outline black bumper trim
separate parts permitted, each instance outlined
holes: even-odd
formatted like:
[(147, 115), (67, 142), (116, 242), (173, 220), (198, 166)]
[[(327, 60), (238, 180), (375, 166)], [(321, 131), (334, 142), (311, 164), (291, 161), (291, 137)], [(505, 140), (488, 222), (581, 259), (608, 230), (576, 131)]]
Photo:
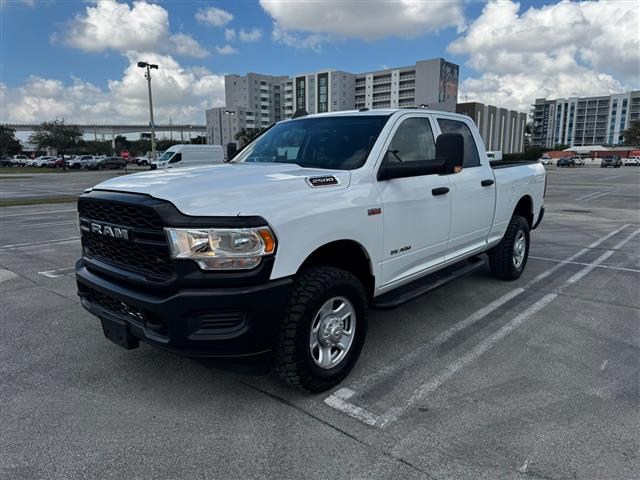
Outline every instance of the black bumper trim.
[[(139, 340), (151, 345), (177, 354), (194, 357), (209, 357), (232, 358), (262, 355), (272, 349), (277, 337), (281, 317), (289, 297), (292, 281), (290, 277), (266, 282), (258, 285), (238, 286), (223, 288), (197, 288), (181, 290), (165, 297), (119, 284), (90, 270), (80, 259), (76, 265), (76, 275), (78, 291), (83, 307), (98, 318), (105, 317), (126, 322), (128, 332)], [(106, 302), (97, 303), (92, 295), (94, 291), (111, 300), (118, 308), (105, 308)], [(219, 319), (222, 329), (212, 330)]]
[(534, 230), (538, 227), (542, 220), (544, 216), (545, 211), (545, 207), (543, 205), (540, 210), (540, 212), (538, 218), (536, 222), (532, 228), (532, 230)]

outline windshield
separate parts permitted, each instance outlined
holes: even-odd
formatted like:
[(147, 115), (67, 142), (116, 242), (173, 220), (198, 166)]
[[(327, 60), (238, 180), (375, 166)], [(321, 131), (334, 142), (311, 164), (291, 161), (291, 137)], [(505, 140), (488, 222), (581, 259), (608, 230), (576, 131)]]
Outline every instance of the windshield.
[(164, 161), (168, 161), (175, 153), (176, 152), (172, 151), (169, 150), (162, 154), (162, 156), (157, 160), (164, 162)]
[(335, 116), (298, 119), (281, 123), (274, 126), (247, 146), (233, 159), (231, 163), (258, 162), (281, 163), (290, 163), (310, 168), (349, 170), (361, 167), (365, 162), (370, 150), (388, 119), (388, 115), (369, 115), (365, 116)]

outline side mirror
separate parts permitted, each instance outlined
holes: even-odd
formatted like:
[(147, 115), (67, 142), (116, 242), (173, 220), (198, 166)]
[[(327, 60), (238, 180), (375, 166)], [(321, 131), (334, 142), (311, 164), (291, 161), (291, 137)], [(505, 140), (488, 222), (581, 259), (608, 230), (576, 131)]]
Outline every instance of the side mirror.
[(464, 137), (458, 133), (445, 133), (438, 136), (436, 142), (436, 158), (440, 160), (444, 161), (444, 174), (450, 174), (455, 172), (457, 167), (462, 167), (464, 158)]
[(435, 160), (425, 160), (411, 161), (400, 163), (386, 161), (386, 155), (376, 177), (379, 181), (397, 178), (402, 178), (435, 174), (440, 174), (444, 172), (445, 162), (439, 159)]

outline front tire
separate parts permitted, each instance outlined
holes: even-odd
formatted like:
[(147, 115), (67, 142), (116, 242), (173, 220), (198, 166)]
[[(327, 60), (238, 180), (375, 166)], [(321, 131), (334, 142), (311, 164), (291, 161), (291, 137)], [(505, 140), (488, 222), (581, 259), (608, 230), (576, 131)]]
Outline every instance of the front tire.
[(530, 231), (529, 225), (525, 218), (515, 215), (511, 219), (510, 223), (501, 242), (488, 253), (489, 259), (489, 264), (492, 274), (496, 277), (501, 279), (510, 281), (515, 280), (521, 276), (525, 268), (528, 258), (529, 249)]
[(343, 380), (350, 372), (359, 356), (366, 337), (368, 316), (366, 294), (361, 283), (353, 274), (334, 267), (313, 267), (303, 272), (294, 282), (291, 296), (282, 321), (275, 353), (275, 372), (288, 383), (298, 385), (311, 392), (320, 392), (328, 390)]

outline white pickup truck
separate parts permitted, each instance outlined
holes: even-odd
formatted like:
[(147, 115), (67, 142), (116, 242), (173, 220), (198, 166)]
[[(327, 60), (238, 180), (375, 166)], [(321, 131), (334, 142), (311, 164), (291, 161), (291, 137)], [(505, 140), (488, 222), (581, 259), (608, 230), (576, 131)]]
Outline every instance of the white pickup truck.
[(540, 222), (544, 213), (545, 169), (539, 162), (489, 163), (479, 133), (469, 116), (426, 110), (370, 110), (302, 116), (276, 124), (244, 148), (229, 164), (155, 171), (114, 178), (84, 192), (78, 203), (83, 252), (76, 266), (78, 293), (85, 308), (100, 318), (105, 337), (126, 348), (136, 348), (140, 341), (182, 355), (233, 358), (256, 358), (272, 362), (279, 376), (310, 391), (323, 391), (336, 385), (349, 373), (364, 346), (368, 307), (390, 308), (483, 265), (485, 252), (493, 275), (509, 281), (518, 278), (526, 267), (531, 232)]

